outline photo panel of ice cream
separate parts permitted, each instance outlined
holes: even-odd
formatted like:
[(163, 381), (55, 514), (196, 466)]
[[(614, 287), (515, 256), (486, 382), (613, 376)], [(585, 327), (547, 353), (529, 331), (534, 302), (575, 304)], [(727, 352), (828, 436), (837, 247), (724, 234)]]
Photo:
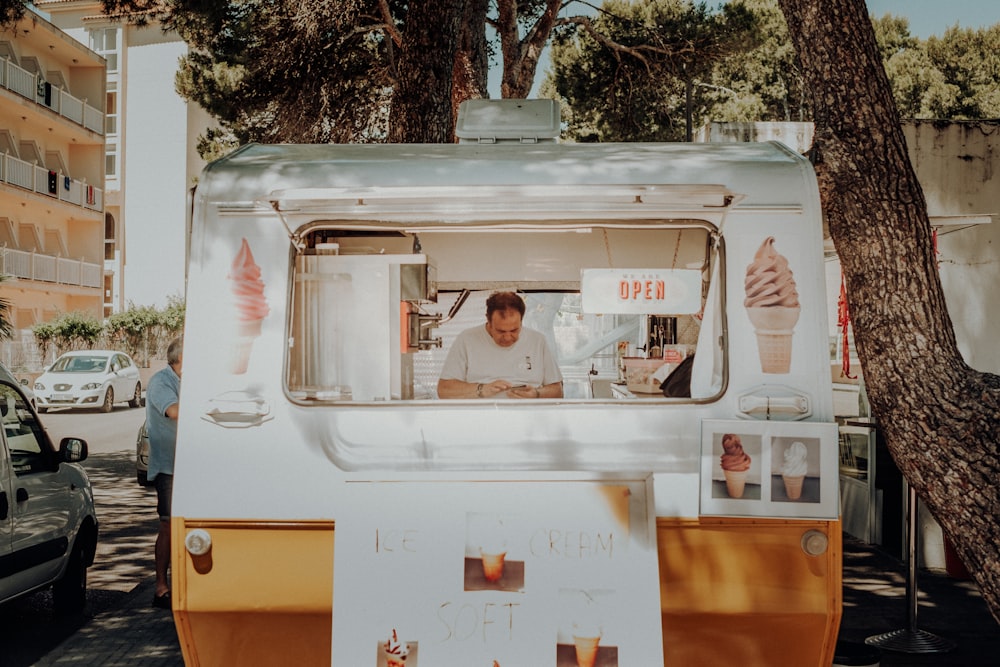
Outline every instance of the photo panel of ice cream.
[(376, 652), (376, 667), (416, 667), (418, 663), (418, 641), (407, 641), (393, 628), (386, 639), (379, 640)]
[(618, 667), (618, 647), (614, 629), (615, 617), (611, 612), (612, 601), (617, 591), (606, 589), (581, 589), (565, 588), (559, 590), (558, 601), (560, 612), (556, 641), (556, 667)]
[(512, 529), (514, 519), (496, 514), (471, 512), (466, 515), (466, 533), (464, 567), (464, 591), (479, 591), (488, 590), (512, 592), (525, 592), (525, 561), (517, 538), (519, 534)]
[(820, 455), (821, 447), (819, 438), (801, 437), (777, 436), (772, 438), (770, 470), (771, 500), (775, 502), (820, 503), (821, 499)]
[(712, 497), (749, 500), (762, 500), (761, 467), (762, 437), (758, 434), (714, 433), (712, 451), (716, 461), (712, 469)]

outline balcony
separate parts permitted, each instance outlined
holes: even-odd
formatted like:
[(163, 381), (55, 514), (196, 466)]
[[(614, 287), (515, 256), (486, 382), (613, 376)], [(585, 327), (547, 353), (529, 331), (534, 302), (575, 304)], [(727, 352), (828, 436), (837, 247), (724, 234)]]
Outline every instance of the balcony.
[(0, 246), (0, 274), (6, 274), (25, 279), (66, 285), (99, 288), (103, 285), (103, 268), (101, 264), (91, 263), (80, 260), (74, 260), (28, 251), (10, 249), (5, 246)]
[(103, 191), (82, 181), (76, 180), (5, 153), (0, 157), (0, 181), (71, 204), (95, 211), (104, 211)]
[(104, 112), (75, 97), (66, 91), (56, 87), (45, 81), (35, 74), (19, 66), (9, 59), (3, 58), (0, 67), (0, 85), (28, 99), (48, 108), (71, 121), (83, 127), (103, 136), (104, 132)]

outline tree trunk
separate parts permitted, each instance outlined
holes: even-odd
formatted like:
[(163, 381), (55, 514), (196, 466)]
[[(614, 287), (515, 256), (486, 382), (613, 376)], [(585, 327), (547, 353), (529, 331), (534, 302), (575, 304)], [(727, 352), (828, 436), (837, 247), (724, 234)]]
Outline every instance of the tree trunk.
[(864, 0), (779, 0), (811, 95), (816, 127), (813, 158), (817, 169), (824, 212), (843, 267), (856, 342), (872, 410), (897, 466), (944, 529), (977, 583), (995, 619), (1000, 623), (1000, 419), (1000, 377), (970, 369), (959, 353), (938, 274), (925, 200), (908, 156), (900, 123)]
[(487, 0), (468, 0), (460, 25), (459, 39), (455, 56), (452, 92), (452, 120), (457, 120), (458, 107), (461, 102), (468, 99), (479, 99), (488, 97), (487, 85), (488, 69), (488, 52), (484, 29), (488, 6)]
[(460, 24), (465, 6), (465, 0), (424, 1), (409, 2), (398, 61), (397, 78), (390, 105), (388, 141), (392, 143), (447, 143), (453, 141), (452, 98), (452, 86)]
[(547, 42), (558, 15), (563, 0), (545, 0), (545, 10), (522, 41), (519, 34), (518, 2), (514, 0), (499, 0), (497, 30), (501, 41), (502, 61), (501, 98), (526, 98), (532, 89), (541, 52)]

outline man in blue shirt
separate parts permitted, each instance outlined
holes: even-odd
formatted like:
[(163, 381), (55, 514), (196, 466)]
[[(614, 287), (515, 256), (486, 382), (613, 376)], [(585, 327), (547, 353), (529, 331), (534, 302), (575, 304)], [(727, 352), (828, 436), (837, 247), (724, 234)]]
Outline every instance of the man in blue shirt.
[(150, 450), (147, 478), (155, 482), (157, 493), (157, 510), (159, 517), (159, 525), (155, 548), (156, 587), (153, 600), (153, 607), (171, 609), (170, 590), (167, 577), (171, 549), (170, 527), (173, 469), (176, 444), (180, 383), (182, 363), (182, 338), (177, 338), (170, 342), (167, 351), (167, 367), (154, 374), (148, 384), (146, 394), (146, 419)]

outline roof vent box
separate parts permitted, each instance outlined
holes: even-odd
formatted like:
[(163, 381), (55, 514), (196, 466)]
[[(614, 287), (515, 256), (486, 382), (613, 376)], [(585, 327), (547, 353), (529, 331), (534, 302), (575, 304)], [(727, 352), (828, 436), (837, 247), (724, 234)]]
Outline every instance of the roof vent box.
[(501, 99), (497, 100), (483, 99), (472, 99), (460, 104), (456, 126), (456, 135), (461, 143), (523, 143), (556, 142), (560, 132), (560, 109), (557, 101), (546, 99)]

